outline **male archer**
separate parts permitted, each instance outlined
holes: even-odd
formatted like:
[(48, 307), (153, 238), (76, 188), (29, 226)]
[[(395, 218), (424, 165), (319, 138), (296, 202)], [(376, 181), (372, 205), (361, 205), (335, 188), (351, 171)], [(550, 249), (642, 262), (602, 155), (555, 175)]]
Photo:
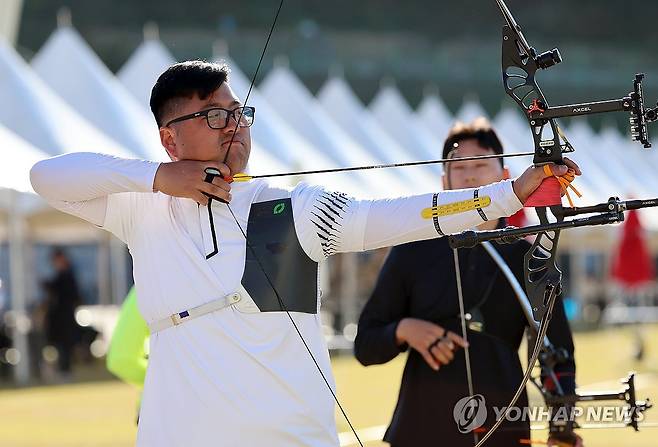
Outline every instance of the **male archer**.
[[(151, 95), (151, 108), (159, 128), (161, 141), (172, 162), (163, 163), (119, 158), (95, 153), (72, 153), (40, 161), (31, 170), (33, 188), (56, 208), (82, 218), (114, 234), (128, 245), (132, 256), (139, 309), (150, 329), (150, 356), (145, 381), (137, 441), (138, 446), (334, 446), (338, 445), (334, 416), (334, 401), (327, 387), (334, 387), (327, 348), (322, 336), (316, 265), (334, 253), (365, 250), (436, 237), (482, 224), (482, 215), (474, 210), (442, 217), (424, 217), (423, 209), (471, 199), (474, 193), (490, 197), (490, 205), (482, 211), (492, 220), (515, 213), (544, 179), (543, 170), (531, 167), (514, 181), (507, 180), (476, 188), (382, 200), (363, 200), (302, 183), (291, 189), (276, 188), (261, 180), (231, 183), (225, 179), (246, 169), (251, 147), (249, 128), (254, 123), (255, 109), (241, 102), (230, 87), (228, 66), (194, 60), (173, 65), (158, 78)], [(553, 166), (556, 174), (566, 174), (567, 166)], [(214, 168), (223, 175), (208, 177), (207, 168)]]

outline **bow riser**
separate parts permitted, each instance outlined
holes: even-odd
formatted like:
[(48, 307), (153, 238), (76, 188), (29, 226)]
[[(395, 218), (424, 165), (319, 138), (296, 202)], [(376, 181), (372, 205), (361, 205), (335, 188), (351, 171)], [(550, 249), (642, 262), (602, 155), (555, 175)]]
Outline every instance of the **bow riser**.
[(533, 135), (535, 153), (533, 163), (537, 165), (545, 164), (550, 162), (562, 164), (562, 151), (567, 148), (567, 143), (562, 142), (557, 124), (551, 119), (534, 118), (532, 112), (539, 110), (545, 110), (548, 106), (548, 102), (535, 80), (535, 76), (540, 67), (536, 59), (525, 53), (522, 35), (516, 32), (508, 26), (503, 26), (502, 53), (502, 68), (503, 84), (506, 92), (524, 111)]
[[(533, 315), (536, 321), (542, 321), (547, 309), (552, 308), (556, 298), (561, 292), (562, 271), (557, 267), (557, 249), (560, 230), (542, 232), (537, 235), (531, 247), (524, 256), (524, 267), (526, 272), (525, 283), (526, 291), (531, 303)], [(546, 207), (540, 207), (536, 209), (541, 225), (549, 224)], [(562, 222), (563, 218), (559, 216), (556, 221)]]

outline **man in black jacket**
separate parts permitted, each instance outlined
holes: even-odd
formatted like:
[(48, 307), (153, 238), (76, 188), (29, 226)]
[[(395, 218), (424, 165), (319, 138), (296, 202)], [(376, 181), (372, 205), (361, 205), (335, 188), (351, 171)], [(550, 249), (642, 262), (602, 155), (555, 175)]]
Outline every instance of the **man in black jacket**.
[(46, 316), (46, 334), (48, 342), (55, 346), (58, 352), (58, 369), (64, 379), (69, 379), (71, 372), (72, 354), (79, 327), (75, 320), (75, 309), (80, 303), (80, 297), (76, 279), (69, 258), (62, 249), (56, 248), (52, 254), (52, 262), (56, 273), (51, 280), (47, 282), (46, 286), (48, 293)]
[[(403, 375), (396, 409), (384, 439), (394, 447), (437, 445), (456, 447), (473, 445), (473, 433), (460, 433), (453, 415), (456, 402), (469, 395), (463, 346), (467, 343), (458, 335), (461, 331), (453, 254), (446, 238), (403, 244), (392, 249), (383, 267), (373, 292), (361, 315), (355, 345), (355, 356), (363, 365), (384, 364), (411, 347)], [(474, 392), (485, 397), (488, 418), (480, 430), (486, 430), (496, 421), (494, 407), (501, 408), (508, 404), (523, 376), (518, 350), (528, 323), (509, 283), (488, 253), (479, 245), (471, 249), (461, 249), (459, 258), (466, 313), (470, 314), (468, 335)], [(487, 121), (480, 119), (468, 125), (458, 124), (452, 129), (444, 145), (443, 158), (459, 158), (504, 152), (501, 143)], [(443, 177), (444, 190), (474, 187), (508, 178), (509, 174), (500, 158), (449, 162)], [(555, 368), (564, 393), (571, 394), (575, 389), (575, 370), (572, 335), (564, 312), (562, 300), (558, 297), (547, 336), (556, 347), (563, 347), (569, 354), (569, 359)], [(487, 446), (519, 445), (519, 440), (530, 438), (530, 420), (506, 421), (490, 439)], [(524, 283), (523, 257), (530, 244), (523, 239), (511, 245), (494, 245), (520, 283)], [(488, 220), (478, 229), (492, 229), (506, 225), (505, 220)], [(517, 404), (521, 408), (529, 406), (525, 392)]]

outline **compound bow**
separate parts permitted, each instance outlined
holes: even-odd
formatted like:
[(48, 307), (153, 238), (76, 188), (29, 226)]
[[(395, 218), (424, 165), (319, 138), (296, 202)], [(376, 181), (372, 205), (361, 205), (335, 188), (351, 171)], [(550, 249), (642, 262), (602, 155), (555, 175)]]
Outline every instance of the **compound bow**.
[[(540, 224), (528, 227), (485, 231), (468, 231), (450, 237), (450, 244), (454, 251), (456, 264), (458, 259), (457, 248), (472, 247), (479, 243), (492, 240), (510, 242), (529, 235), (537, 236), (524, 258), (525, 283), (537, 336), (524, 378), (502, 416), (480, 440), (475, 435), (476, 447), (483, 445), (505, 419), (525, 388), (535, 363), (541, 355), (550, 369), (559, 356), (546, 340), (546, 332), (556, 298), (561, 291), (562, 273), (556, 263), (557, 249), (560, 231), (565, 228), (607, 224), (623, 221), (625, 210), (658, 206), (658, 199), (625, 201), (613, 197), (605, 204), (579, 208), (564, 208), (559, 197), (557, 201), (542, 203), (535, 207)], [(641, 142), (645, 148), (651, 147), (646, 123), (658, 119), (658, 108), (645, 108), (642, 88), (643, 74), (636, 75), (632, 92), (621, 99), (551, 107), (536, 81), (536, 73), (562, 62), (561, 54), (557, 48), (541, 53), (531, 46), (503, 0), (496, 1), (506, 21), (502, 31), (502, 77), (505, 90), (523, 110), (530, 126), (534, 144), (534, 164), (538, 166), (550, 163), (563, 164), (563, 153), (575, 151), (554, 119), (559, 118), (617, 111), (629, 112), (632, 140)], [(573, 405), (578, 401), (616, 398), (623, 400), (632, 408), (630, 426), (637, 430), (641, 413), (652, 405), (648, 402), (635, 400), (634, 376), (630, 374), (623, 392), (565, 396), (543, 393), (548, 405)], [(552, 424), (551, 429), (558, 432), (571, 431), (575, 427), (572, 420), (565, 425), (557, 426)], [(565, 221), (565, 217), (581, 214), (596, 214), (588, 217)], [(460, 306), (463, 309), (463, 298), (458, 287)], [(549, 178), (544, 182), (555, 182), (556, 178)], [(457, 282), (462, 281), (457, 270)], [(466, 354), (466, 363), (471, 362)], [(468, 377), (471, 395), (472, 386)], [(553, 220), (549, 221), (549, 210)], [(466, 320), (462, 311), (462, 322)]]

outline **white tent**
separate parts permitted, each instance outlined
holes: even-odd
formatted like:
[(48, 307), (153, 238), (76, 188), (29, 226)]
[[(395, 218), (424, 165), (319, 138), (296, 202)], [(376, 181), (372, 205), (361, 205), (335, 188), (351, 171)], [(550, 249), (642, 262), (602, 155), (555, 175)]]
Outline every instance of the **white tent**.
[(8, 295), (12, 303), (4, 303), (0, 299), (0, 310), (4, 311), (3, 306), (10, 305), (16, 323), (13, 327), (12, 333), (13, 347), (17, 349), (21, 357), (15, 370), (16, 378), (19, 383), (26, 383), (29, 378), (27, 331), (29, 327), (29, 320), (25, 312), (27, 297), (27, 274), (25, 252), (26, 223), (25, 218), (27, 211), (38, 199), (33, 193), (28, 174), (32, 164), (48, 156), (0, 124), (0, 145), (4, 149), (0, 163), (0, 241), (7, 241), (9, 249), (9, 278), (1, 278), (0, 282), (5, 279), (5, 284), (10, 286)]
[[(258, 157), (261, 152), (287, 167), (288, 172), (292, 171), (336, 168), (340, 167), (335, 161), (298, 134), (280, 115), (256, 87), (252, 87), (247, 103), (256, 108), (256, 119), (250, 130), (253, 143), (261, 147), (261, 150), (252, 150), (251, 158)], [(330, 188), (347, 192), (356, 193), (361, 189), (349, 174), (330, 174), (332, 175), (292, 177), (285, 178), (286, 184), (291, 185), (301, 180), (314, 183), (321, 183)], [(234, 61), (227, 57), (219, 57), (231, 68), (230, 83), (231, 87), (242, 102), (246, 101), (251, 83), (250, 79), (242, 72)], [(271, 167), (265, 164), (256, 165), (250, 162), (250, 174), (269, 174), (273, 172)]]
[(305, 169), (314, 166), (307, 161), (316, 157), (324, 157), (317, 162), (325, 162), (329, 163), (329, 159), (313, 147), (292, 129), (259, 91), (255, 86), (249, 93), (251, 81), (239, 68), (235, 62), (228, 58), (221, 59), (229, 65), (231, 71), (229, 84), (240, 100), (256, 108), (256, 118), (251, 130), (252, 139), (284, 163), (291, 166), (295, 169)]
[(598, 145), (599, 157), (605, 160), (611, 159), (623, 169), (631, 174), (634, 181), (628, 186), (632, 187), (625, 192), (638, 197), (641, 195), (648, 197), (653, 197), (658, 196), (658, 177), (655, 170), (652, 165), (651, 157), (653, 149), (644, 149), (640, 143), (631, 141), (630, 136), (623, 136), (616, 127), (610, 126), (605, 126), (599, 134)]
[[(288, 68), (277, 67), (267, 76), (259, 88), (270, 103), (280, 111), (280, 115), (290, 126), (294, 126), (304, 138), (311, 142), (315, 147), (322, 150), (326, 156), (331, 157), (340, 166), (345, 167), (367, 165), (373, 164), (376, 160), (371, 156), (342, 130), (331, 118), (313, 96)], [(355, 171), (350, 177), (359, 179), (362, 184), (360, 191), (348, 191), (357, 194), (364, 191), (370, 197), (387, 197), (398, 195), (408, 189), (395, 175), (378, 170), (367, 172)]]
[[(524, 152), (532, 152), (533, 148), (533, 141), (529, 125), (521, 116), (517, 111), (509, 107), (504, 107), (493, 120), (492, 125), (503, 145), (505, 153)], [(505, 163), (510, 169), (512, 176), (520, 175), (532, 162), (532, 157), (514, 157), (505, 159)]]
[[(420, 161), (437, 159), (441, 158), (443, 139), (437, 139), (422, 125), (416, 121), (416, 115), (397, 89), (392, 86), (384, 86), (377, 94), (370, 104), (369, 109), (382, 128), (402, 147)], [(433, 164), (432, 172), (440, 173), (442, 168)]]
[(456, 114), (456, 120), (466, 123), (469, 123), (476, 119), (476, 118), (483, 117), (488, 119), (488, 115), (477, 98), (477, 97), (471, 95), (465, 98), (463, 103), (461, 107)]
[(134, 52), (117, 73), (117, 77), (142, 107), (150, 113), (150, 108), (149, 104), (151, 91), (157, 79), (168, 67), (176, 62), (174, 58), (161, 41), (157, 39), (146, 39)]
[[(317, 98), (324, 109), (341, 127), (349, 135), (376, 158), (378, 162), (387, 164), (408, 161), (414, 161), (413, 155), (407, 152), (388, 136), (368, 110), (360, 101), (343, 78), (335, 77), (328, 80), (318, 93)], [(395, 172), (418, 193), (440, 189), (441, 179), (427, 167), (423, 166), (405, 168), (398, 168)]]
[(590, 203), (594, 202), (605, 202), (610, 196), (619, 194), (619, 190), (620, 186), (616, 180), (616, 173), (611, 169), (611, 165), (606, 162), (606, 158), (601, 156), (600, 149), (596, 143), (597, 136), (587, 123), (583, 120), (577, 120), (567, 129), (563, 131), (575, 149), (573, 156), (574, 160), (578, 163), (584, 173), (583, 177), (592, 184), (592, 189), (593, 197), (583, 197), (582, 200)]
[(139, 157), (154, 160), (167, 160), (166, 154), (160, 143), (158, 130), (154, 120), (144, 110), (115, 77), (74, 29), (70, 27), (60, 27), (50, 37), (32, 60), (30, 64), (46, 85), (52, 88), (59, 96), (97, 128)]
[(655, 176), (645, 179), (638, 174), (644, 169), (646, 169), (646, 163), (635, 161), (626, 156), (627, 150), (632, 143), (630, 139), (618, 147), (618, 143), (610, 139), (612, 132), (617, 132), (607, 127), (604, 131), (596, 135), (589, 149), (592, 156), (600, 160), (600, 164), (609, 171), (612, 164), (616, 167), (609, 173), (614, 182), (619, 185), (619, 192), (626, 197), (647, 197), (651, 195), (651, 191), (658, 192), (658, 183)]
[(416, 113), (419, 119), (424, 125), (427, 130), (434, 136), (435, 140), (440, 142), (446, 139), (448, 133), (454, 122), (454, 118), (438, 94), (430, 94), (425, 95), (418, 107)]
[(0, 161), (0, 188), (9, 188), (17, 191), (34, 193), (29, 178), (29, 171), (34, 164), (38, 161), (48, 157), (48, 155), (35, 147), (5, 127), (0, 124), (0, 144), (2, 148), (2, 158)]
[(131, 156), (129, 152), (116, 143), (99, 132), (55, 94), (36, 76), (22, 58), (9, 46), (0, 39), (0, 105), (0, 124), (2, 124), (41, 150), (51, 155), (75, 151), (95, 151), (120, 156)]
[[(658, 180), (651, 162), (652, 150), (643, 148), (640, 143), (631, 141), (630, 136), (624, 137), (615, 126), (605, 126), (598, 136), (599, 157), (612, 161), (606, 165), (611, 166), (613, 178), (616, 178), (618, 167), (626, 172), (625, 178), (629, 175), (633, 178), (633, 183), (624, 183), (628, 180), (621, 180), (618, 182), (626, 188), (625, 195), (621, 199), (646, 199), (658, 197)], [(645, 227), (654, 231), (658, 229), (658, 208), (648, 208), (640, 210), (643, 217), (643, 223)]]
[[(106, 257), (103, 250), (109, 245), (109, 235), (86, 222), (51, 208), (39, 197), (33, 193), (29, 180), (29, 172), (34, 163), (49, 156), (6, 128), (0, 125), (0, 143), (5, 150), (4, 159), (0, 161), (0, 241), (7, 241), (9, 249), (9, 291), (13, 319), (16, 323), (12, 335), (14, 346), (19, 351), (20, 359), (15, 370), (17, 383), (25, 383), (29, 378), (29, 346), (27, 342), (27, 333), (30, 327), (30, 319), (25, 311), (31, 299), (38, 295), (39, 279), (36, 272), (34, 256), (31, 244), (35, 242), (58, 244), (99, 242), (99, 267)], [(109, 295), (108, 269), (98, 268), (99, 291), (101, 295)], [(125, 271), (125, 266), (122, 262), (120, 266), (114, 265), (114, 270)]]
[[(67, 215), (50, 207), (47, 203), (33, 192), (29, 177), (29, 171), (36, 162), (50, 156), (0, 124), (0, 143), (5, 150), (0, 162), (0, 216), (10, 218), (20, 216), (30, 233), (31, 239), (43, 242), (85, 242), (98, 240), (102, 231), (78, 218)], [(0, 241), (7, 236), (7, 229), (0, 220)]]
[(42, 208), (45, 203), (35, 195), (29, 180), (29, 171), (36, 162), (49, 156), (35, 147), (5, 127), (0, 124), (0, 145), (4, 149), (0, 161), (0, 241), (9, 239), (10, 220), (18, 216), (23, 216), (31, 212), (36, 208)]

